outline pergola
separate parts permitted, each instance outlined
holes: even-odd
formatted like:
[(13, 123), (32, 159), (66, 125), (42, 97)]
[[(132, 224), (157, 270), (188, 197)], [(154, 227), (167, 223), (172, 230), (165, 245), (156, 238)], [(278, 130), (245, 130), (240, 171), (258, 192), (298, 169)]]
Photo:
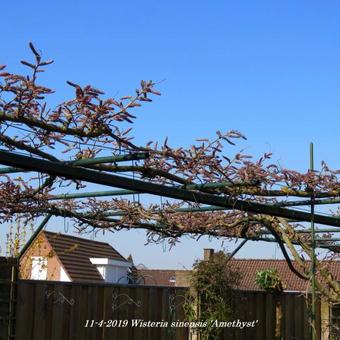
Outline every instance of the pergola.
[[(42, 202), (67, 202), (107, 197), (112, 199), (146, 194), (181, 202), (181, 207), (159, 207), (157, 214), (189, 215), (202, 214), (198, 222), (205, 224), (205, 213), (213, 215), (241, 212), (241, 224), (234, 224), (240, 232), (228, 235), (220, 232), (226, 230), (222, 224), (217, 231), (213, 226), (207, 231), (203, 225), (181, 230), (174, 228), (165, 228), (164, 223), (158, 222), (153, 224), (141, 222), (136, 226), (170, 237), (178, 237), (186, 233), (224, 237), (237, 237), (245, 240), (231, 253), (232, 257), (248, 241), (278, 242), (291, 270), (304, 279), (312, 281), (312, 320), (315, 321), (316, 281), (316, 265), (315, 248), (318, 247), (340, 253), (340, 237), (318, 235), (340, 233), (340, 218), (315, 212), (315, 206), (340, 203), (340, 189), (335, 190), (331, 185), (329, 192), (317, 191), (302, 179), (304, 188), (298, 191), (288, 185), (284, 189), (271, 190), (261, 187), (261, 174), (257, 177), (250, 171), (240, 178), (249, 176), (255, 178), (232, 181), (228, 169), (234, 175), (237, 171), (232, 161), (222, 154), (223, 142), (231, 143), (232, 138), (245, 138), (239, 133), (234, 131), (224, 134), (218, 131), (216, 141), (204, 140), (201, 145), (184, 151), (171, 149), (165, 140), (163, 148), (137, 147), (128, 139), (128, 131), (122, 131), (116, 126), (117, 122), (131, 122), (134, 117), (129, 110), (145, 101), (151, 101), (147, 95), (160, 93), (152, 89), (155, 83), (142, 81), (141, 88), (136, 90), (136, 95), (124, 97), (119, 100), (112, 98), (101, 100), (102, 92), (90, 86), (84, 87), (68, 82), (75, 89), (76, 98), (62, 103), (54, 109), (46, 109), (45, 96), (53, 92), (49, 88), (39, 86), (36, 82), (38, 72), (53, 61), (44, 61), (31, 43), (31, 49), (35, 57), (35, 63), (21, 62), (32, 70), (32, 76), (25, 77), (4, 72), (0, 72), (0, 77), (4, 78), (4, 84), (0, 86), (0, 112), (0, 126), (2, 130), (0, 137), (0, 164), (7, 166), (0, 169), (0, 176), (6, 176), (13, 186), (13, 176), (22, 175), (32, 172), (47, 176), (43, 185), (12, 201), (10, 189), (6, 188), (10, 214), (19, 214), (23, 212), (15, 206), (19, 201), (30, 209), (29, 201), (54, 184), (56, 178), (79, 183), (90, 183), (107, 187), (105, 191), (88, 192), (78, 190), (78, 184), (72, 193), (61, 194), (55, 190), (44, 192)], [(288, 233), (281, 236), (268, 220), (262, 218), (276, 218), (280, 224), (290, 223), (289, 230), (298, 236), (311, 235), (305, 242), (311, 249), (312, 270), (306, 276), (299, 273), (293, 265), (284, 244), (302, 245)], [(21, 252), (21, 255), (53, 215), (74, 218), (76, 214), (66, 210), (61, 213), (51, 205), (41, 205), (35, 215), (45, 217)], [(131, 212), (124, 208), (99, 211), (101, 220), (110, 225), (131, 229), (129, 223), (124, 222)], [(73, 160), (63, 160), (49, 150), (55, 144), (66, 145), (67, 152), (74, 147), (79, 146), (77, 157), (71, 152)], [(311, 144), (309, 173), (313, 181), (314, 172), (313, 149)], [(122, 162), (144, 163), (140, 166), (117, 166)], [(190, 176), (191, 167), (200, 166), (202, 171)], [(25, 142), (14, 136), (17, 131), (24, 132)], [(237, 162), (246, 168), (248, 163), (239, 161), (246, 155), (238, 155)], [(92, 141), (91, 152), (87, 155), (86, 144)], [(248, 233), (252, 222), (257, 228), (254, 233)], [(310, 223), (310, 229), (303, 228), (298, 223)], [(87, 218), (81, 211), (76, 217)], [(302, 206), (307, 207), (308, 211), (297, 210)], [(221, 172), (216, 177), (210, 175), (217, 171)], [(327, 227), (314, 228), (316, 223)], [(257, 168), (263, 170), (261, 161)], [(114, 145), (119, 146), (118, 151), (113, 149)], [(95, 224), (97, 215), (92, 217)], [(240, 194), (245, 187), (245, 195)], [(334, 188), (339, 182), (334, 181)], [(201, 164), (200, 157), (205, 159)]]

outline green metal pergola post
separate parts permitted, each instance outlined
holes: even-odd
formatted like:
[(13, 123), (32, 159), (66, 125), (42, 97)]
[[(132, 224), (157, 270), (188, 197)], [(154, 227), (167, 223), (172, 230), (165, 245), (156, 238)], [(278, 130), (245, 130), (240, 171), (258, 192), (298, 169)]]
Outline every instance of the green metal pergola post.
[[(311, 195), (311, 206), (310, 204), (311, 212), (311, 231), (312, 253), (312, 264), (311, 273), (312, 295), (312, 299), (311, 318), (312, 324), (311, 331), (311, 335), (312, 340), (316, 340), (316, 281), (316, 262), (315, 253), (316, 243), (315, 236), (314, 213), (314, 189)], [(310, 143), (310, 171), (314, 171), (314, 150), (313, 143)]]
[(244, 239), (233, 251), (231, 254), (230, 252), (230, 254), (227, 261), (228, 262), (233, 258), (242, 247), (247, 243), (248, 239)]

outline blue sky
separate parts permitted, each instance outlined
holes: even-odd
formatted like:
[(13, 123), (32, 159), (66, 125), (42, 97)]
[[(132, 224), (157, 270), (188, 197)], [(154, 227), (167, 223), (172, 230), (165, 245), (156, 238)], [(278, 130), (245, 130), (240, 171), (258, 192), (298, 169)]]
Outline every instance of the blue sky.
[[(340, 79), (340, 48), (339, 43), (340, 21), (340, 4), (336, 1), (213, 1), (99, 1), (60, 1), (51, 3), (40, 1), (18, 3), (5, 1), (1, 9), (2, 34), (0, 49), (0, 63), (6, 63), (13, 72), (23, 70), (18, 60), (31, 57), (26, 43), (33, 41), (46, 58), (54, 59), (55, 63), (43, 77), (43, 82), (57, 90), (50, 103), (56, 103), (71, 95), (71, 89), (64, 84), (69, 80), (85, 85), (90, 83), (115, 96), (132, 94), (141, 79), (160, 81), (159, 88), (163, 95), (136, 112), (138, 118), (134, 126), (136, 142), (142, 143), (151, 140), (163, 140), (167, 135), (171, 144), (188, 146), (198, 137), (213, 137), (216, 130), (238, 129), (249, 138), (242, 146), (247, 148), (247, 152), (256, 155), (266, 151), (274, 152), (274, 160), (284, 166), (303, 171), (308, 167), (308, 149), (310, 140), (315, 143), (316, 165), (323, 159), (334, 168), (340, 168), (337, 149), (339, 143)], [(137, 262), (152, 267), (174, 268), (191, 265), (195, 257), (200, 257), (203, 247), (221, 247), (221, 242), (203, 240), (199, 242), (184, 240), (170, 252), (164, 251), (161, 245), (144, 246), (145, 236), (143, 232), (122, 232), (118, 234), (97, 238), (107, 240), (125, 255), (132, 253)], [(247, 246), (239, 253), (239, 257), (274, 257), (280, 255), (276, 247), (254, 243)], [(64, 223), (55, 219), (47, 226), (51, 230), (62, 230)], [(226, 244), (229, 250), (233, 250), (234, 244)]]

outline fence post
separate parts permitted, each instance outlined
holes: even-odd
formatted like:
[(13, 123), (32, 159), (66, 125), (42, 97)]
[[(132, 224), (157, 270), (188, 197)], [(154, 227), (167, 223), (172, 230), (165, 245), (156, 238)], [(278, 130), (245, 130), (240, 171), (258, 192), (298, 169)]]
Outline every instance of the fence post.
[(2, 286), (0, 290), (0, 340), (10, 340), (14, 338), (15, 314), (16, 283), (17, 279), (18, 262), (16, 258), (12, 258), (0, 257), (0, 286)]
[(321, 340), (327, 340), (330, 338), (330, 334), (331, 320), (330, 321), (331, 316), (330, 309), (330, 305), (327, 301), (321, 300), (320, 305), (321, 303), (320, 310), (321, 330)]

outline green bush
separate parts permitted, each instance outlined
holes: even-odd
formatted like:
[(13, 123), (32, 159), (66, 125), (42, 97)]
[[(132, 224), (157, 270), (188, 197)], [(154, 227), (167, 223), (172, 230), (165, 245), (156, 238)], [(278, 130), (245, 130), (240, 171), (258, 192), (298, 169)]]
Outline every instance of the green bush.
[(194, 269), (191, 281), (191, 291), (184, 306), (186, 317), (188, 321), (201, 322), (206, 322), (206, 327), (197, 329), (201, 336), (201, 340), (212, 340), (219, 339), (223, 328), (212, 327), (215, 320), (222, 321), (227, 321), (232, 319), (232, 309), (231, 304), (232, 294), (232, 288), (237, 286), (241, 277), (239, 271), (231, 270), (228, 264), (229, 256), (221, 251), (216, 253), (210, 260), (197, 262), (193, 266)]
[(255, 281), (258, 286), (268, 292), (275, 293), (281, 293), (283, 290), (283, 285), (280, 277), (276, 269), (268, 269), (266, 270), (258, 271), (256, 275), (256, 277)]

